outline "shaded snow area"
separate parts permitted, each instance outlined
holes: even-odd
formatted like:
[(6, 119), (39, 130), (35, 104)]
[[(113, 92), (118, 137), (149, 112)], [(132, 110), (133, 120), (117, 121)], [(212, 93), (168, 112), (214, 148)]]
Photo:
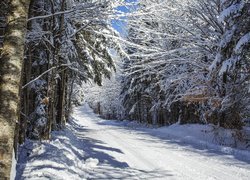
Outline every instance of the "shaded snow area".
[[(20, 149), (17, 170), (16, 180), (30, 179), (35, 180), (41, 179), (70, 180), (95, 179), (181, 179), (186, 180), (191, 179), (204, 180), (209, 179), (246, 180), (250, 180), (250, 152), (217, 145), (213, 144), (218, 141), (209, 134), (211, 129), (209, 126), (193, 125), (187, 125), (183, 126), (177, 125), (161, 128), (146, 128), (134, 123), (103, 120), (96, 116), (88, 106), (84, 105), (75, 109), (72, 121), (68, 124), (65, 130), (58, 132), (54, 132), (51, 142), (37, 142), (27, 141)], [(228, 140), (220, 140), (217, 142), (224, 142)]]

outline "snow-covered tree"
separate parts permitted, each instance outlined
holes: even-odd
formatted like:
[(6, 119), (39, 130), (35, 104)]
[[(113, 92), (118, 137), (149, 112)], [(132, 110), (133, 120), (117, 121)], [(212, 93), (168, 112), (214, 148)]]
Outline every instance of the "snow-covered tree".
[(222, 11), (219, 17), (220, 22), (223, 23), (223, 34), (220, 43), (219, 43), (216, 57), (210, 67), (210, 77), (215, 96), (218, 101), (218, 106), (214, 108), (218, 121), (221, 126), (230, 127), (228, 128), (236, 127), (240, 128), (242, 126), (241, 121), (242, 117), (249, 116), (249, 79), (249, 68), (250, 70), (249, 61), (250, 37), (250, 22), (249, 18), (250, 12), (250, 5), (249, 1), (241, 0), (226, 0), (221, 2)]
[(98, 85), (93, 83), (89, 83), (88, 86), (84, 85), (84, 93), (85, 97), (84, 99), (94, 110), (97, 114), (100, 114), (100, 116), (106, 119), (116, 119), (120, 120), (125, 118), (124, 111), (120, 98), (121, 88), (121, 72), (122, 74), (120, 67), (121, 61), (119, 57), (114, 55), (116, 67), (116, 72), (112, 74), (110, 79), (107, 79), (107, 78), (103, 80), (102, 86), (98, 86)]
[[(186, 121), (199, 118), (201, 122), (211, 122), (216, 123), (213, 113), (220, 102), (219, 98), (215, 95), (220, 91), (215, 87), (216, 85), (211, 86), (211, 75), (213, 74), (216, 78), (216, 73), (209, 72), (219, 57), (218, 52), (220, 41), (224, 38), (228, 24), (222, 21), (220, 17), (228, 11), (224, 9), (223, 1), (208, 1), (200, 0), (178, 1), (145, 1), (141, 0), (139, 8), (145, 14), (135, 18), (129, 18), (128, 23), (130, 28), (128, 34), (128, 40), (139, 45), (138, 47), (128, 47), (128, 51), (130, 58), (124, 65), (124, 79), (123, 98), (124, 104), (128, 114), (136, 114), (134, 118), (139, 120), (149, 116), (149, 122), (155, 121), (156, 116), (155, 113), (162, 111), (167, 115), (169, 110), (174, 114), (175, 118), (167, 120), (167, 122), (172, 122), (177, 120)], [(246, 46), (248, 32), (242, 32), (242, 37), (244, 41), (238, 39), (239, 42), (237, 46), (241, 48), (241, 42)], [(248, 31), (246, 25), (249, 24), (247, 20), (235, 21), (240, 24), (244, 24), (243, 31)], [(247, 4), (244, 0), (245, 8), (247, 10)], [(230, 13), (235, 19), (235, 14)], [(245, 84), (249, 81), (244, 80)], [(244, 18), (247, 14), (245, 13)]]
[(118, 52), (122, 52), (118, 42), (113, 37), (117, 37), (116, 32), (110, 27), (111, 19), (117, 11), (116, 8), (124, 2), (119, 0), (112, 2), (104, 0), (79, 1), (69, 0), (59, 0), (55, 1), (43, 0), (44, 1), (33, 0), (31, 4), (28, 22), (28, 32), (26, 40), (26, 56), (23, 85), (23, 97), (22, 116), (21, 120), (25, 130), (28, 125), (28, 133), (21, 131), (24, 140), (26, 134), (34, 138), (49, 138), (51, 129), (57, 129), (64, 126), (70, 111), (72, 103), (71, 104), (74, 86), (79, 85), (84, 81), (91, 79), (96, 83), (100, 85), (103, 77), (110, 77), (111, 71), (115, 69), (112, 57), (109, 52), (110, 47), (114, 49)]
[(187, 74), (194, 71), (195, 58), (198, 62), (200, 56), (192, 43), (194, 38), (190, 32), (191, 28), (187, 19), (188, 6), (185, 2), (159, 1), (140, 1), (140, 7), (145, 13), (149, 13), (150, 15), (141, 16), (140, 18), (130, 18), (129, 21), (130, 29), (128, 35), (128, 39), (145, 47), (143, 48), (137, 48), (131, 47), (127, 49), (130, 54), (130, 60), (126, 62), (125, 69), (126, 74), (124, 80), (125, 83), (123, 93), (124, 104), (130, 114), (136, 113), (137, 114), (134, 118), (152, 123), (161, 123), (159, 124), (169, 123), (176, 120), (168, 119), (168, 122), (166, 122), (167, 105), (169, 108), (178, 97), (178, 95), (183, 94), (190, 86), (188, 82), (189, 81)]

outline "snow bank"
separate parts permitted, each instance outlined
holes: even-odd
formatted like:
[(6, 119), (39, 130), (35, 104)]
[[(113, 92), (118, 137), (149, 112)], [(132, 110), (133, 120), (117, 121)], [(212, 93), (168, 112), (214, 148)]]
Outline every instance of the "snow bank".
[(19, 150), (19, 160), (17, 166), (17, 173), (16, 180), (23, 179), (52, 179), (61, 180), (68, 179), (81, 180), (87, 178), (86, 170), (98, 166), (98, 161), (94, 159), (87, 159), (86, 154), (80, 147), (82, 145), (76, 145), (78, 138), (68, 129), (60, 132), (54, 132), (52, 136), (53, 137), (51, 141), (45, 141), (39, 142), (27, 140), (24, 145), (21, 146)]
[[(112, 121), (108, 122), (104, 121), (101, 123), (108, 125), (116, 125), (125, 126), (129, 128), (144, 131), (149, 133), (155, 136), (166, 137), (171, 137), (183, 141), (187, 143), (192, 143), (199, 144), (203, 146), (210, 147), (223, 150), (224, 149), (233, 149), (230, 151), (236, 150), (249, 151), (250, 149), (246, 141), (240, 141), (236, 134), (236, 130), (225, 129), (220, 127), (217, 127), (211, 124), (207, 125), (197, 124), (187, 124), (181, 125), (177, 123), (170, 126), (164, 127), (158, 127), (154, 125), (144, 124), (139, 123), (134, 121), (128, 121), (126, 120), (121, 122), (117, 121)], [(243, 136), (247, 136), (250, 137), (250, 129), (246, 127), (241, 131)], [(246, 153), (250, 155), (250, 151)]]
[(164, 134), (175, 138), (186, 143), (195, 144), (205, 148), (208, 148), (221, 151), (222, 152), (228, 154), (228, 153), (243, 157), (244, 156), (250, 160), (250, 152), (248, 151), (246, 142), (240, 141), (237, 136), (235, 131), (227, 129), (215, 127), (214, 125), (202, 125), (196, 124), (182, 125), (174, 124), (174, 125), (167, 127), (161, 128), (155, 132), (162, 136)]
[[(141, 124), (137, 122), (131, 121), (121, 121), (123, 122), (115, 121), (108, 122), (103, 120), (102, 124), (112, 125), (125, 126), (131, 129), (135, 129), (138, 131), (142, 131), (154, 136), (162, 138), (162, 139), (169, 138), (174, 140), (183, 143), (195, 145), (201, 147), (205, 149), (207, 148), (222, 152), (222, 153), (229, 154), (236, 156), (240, 159), (246, 159), (250, 162), (250, 150), (249, 141), (247, 145), (247, 143), (239, 140), (234, 133), (237, 133), (233, 130), (215, 127), (214, 125), (210, 125), (192, 124), (181, 125), (177, 123), (167, 127), (161, 127), (159, 128), (153, 125)], [(250, 137), (250, 128), (246, 128), (242, 130), (243, 136), (247, 136)]]

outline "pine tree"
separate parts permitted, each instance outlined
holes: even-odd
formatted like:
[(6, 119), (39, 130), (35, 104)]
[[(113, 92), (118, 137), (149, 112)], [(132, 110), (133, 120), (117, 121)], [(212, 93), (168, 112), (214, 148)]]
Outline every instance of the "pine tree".
[[(71, 101), (73, 96), (74, 86), (82, 84), (82, 82), (91, 79), (96, 83), (101, 85), (103, 77), (110, 77), (111, 72), (114, 68), (114, 64), (109, 51), (111, 48), (119, 50), (119, 47), (115, 47), (117, 42), (106, 36), (113, 36), (114, 33), (110, 27), (107, 14), (113, 13), (110, 9), (115, 8), (113, 3), (104, 1), (74, 1), (70, 2), (65, 0), (55, 1), (51, 1), (47, 0), (43, 1), (33, 0), (30, 7), (27, 39), (26, 52), (25, 70), (23, 78), (23, 89), (22, 94), (23, 104), (21, 112), (21, 121), (23, 125), (21, 132), (20, 143), (25, 139), (26, 134), (31, 138), (38, 139), (49, 139), (51, 130), (60, 129), (64, 127), (69, 117), (70, 110), (72, 105)], [(26, 133), (23, 129), (28, 129)]]
[(218, 49), (216, 58), (213, 63), (210, 67), (210, 74), (212, 85), (215, 90), (217, 98), (219, 102), (219, 106), (215, 108), (215, 112), (217, 112), (217, 120), (220, 125), (229, 128), (241, 128), (242, 124), (241, 121), (242, 117), (247, 116), (245, 112), (249, 109), (249, 89), (249, 59), (250, 37), (250, 30), (249, 9), (250, 5), (249, 2), (242, 0), (227, 0), (222, 2), (222, 11), (220, 15), (220, 20), (224, 25), (224, 32), (220, 43)]

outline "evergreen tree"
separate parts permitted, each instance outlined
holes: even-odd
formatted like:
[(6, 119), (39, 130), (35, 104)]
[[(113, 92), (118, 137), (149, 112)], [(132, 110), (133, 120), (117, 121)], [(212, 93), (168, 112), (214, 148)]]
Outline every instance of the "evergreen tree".
[(219, 18), (224, 25), (224, 31), (217, 52), (216, 58), (210, 68), (210, 75), (212, 86), (215, 90), (215, 96), (218, 100), (219, 104), (217, 107), (214, 107), (218, 123), (222, 126), (229, 128), (241, 128), (242, 124), (241, 121), (242, 117), (250, 116), (245, 112), (249, 111), (249, 67), (250, 69), (249, 62), (250, 34), (249, 6), (250, 7), (249, 2), (242, 0), (227, 0), (222, 2), (222, 11)]

